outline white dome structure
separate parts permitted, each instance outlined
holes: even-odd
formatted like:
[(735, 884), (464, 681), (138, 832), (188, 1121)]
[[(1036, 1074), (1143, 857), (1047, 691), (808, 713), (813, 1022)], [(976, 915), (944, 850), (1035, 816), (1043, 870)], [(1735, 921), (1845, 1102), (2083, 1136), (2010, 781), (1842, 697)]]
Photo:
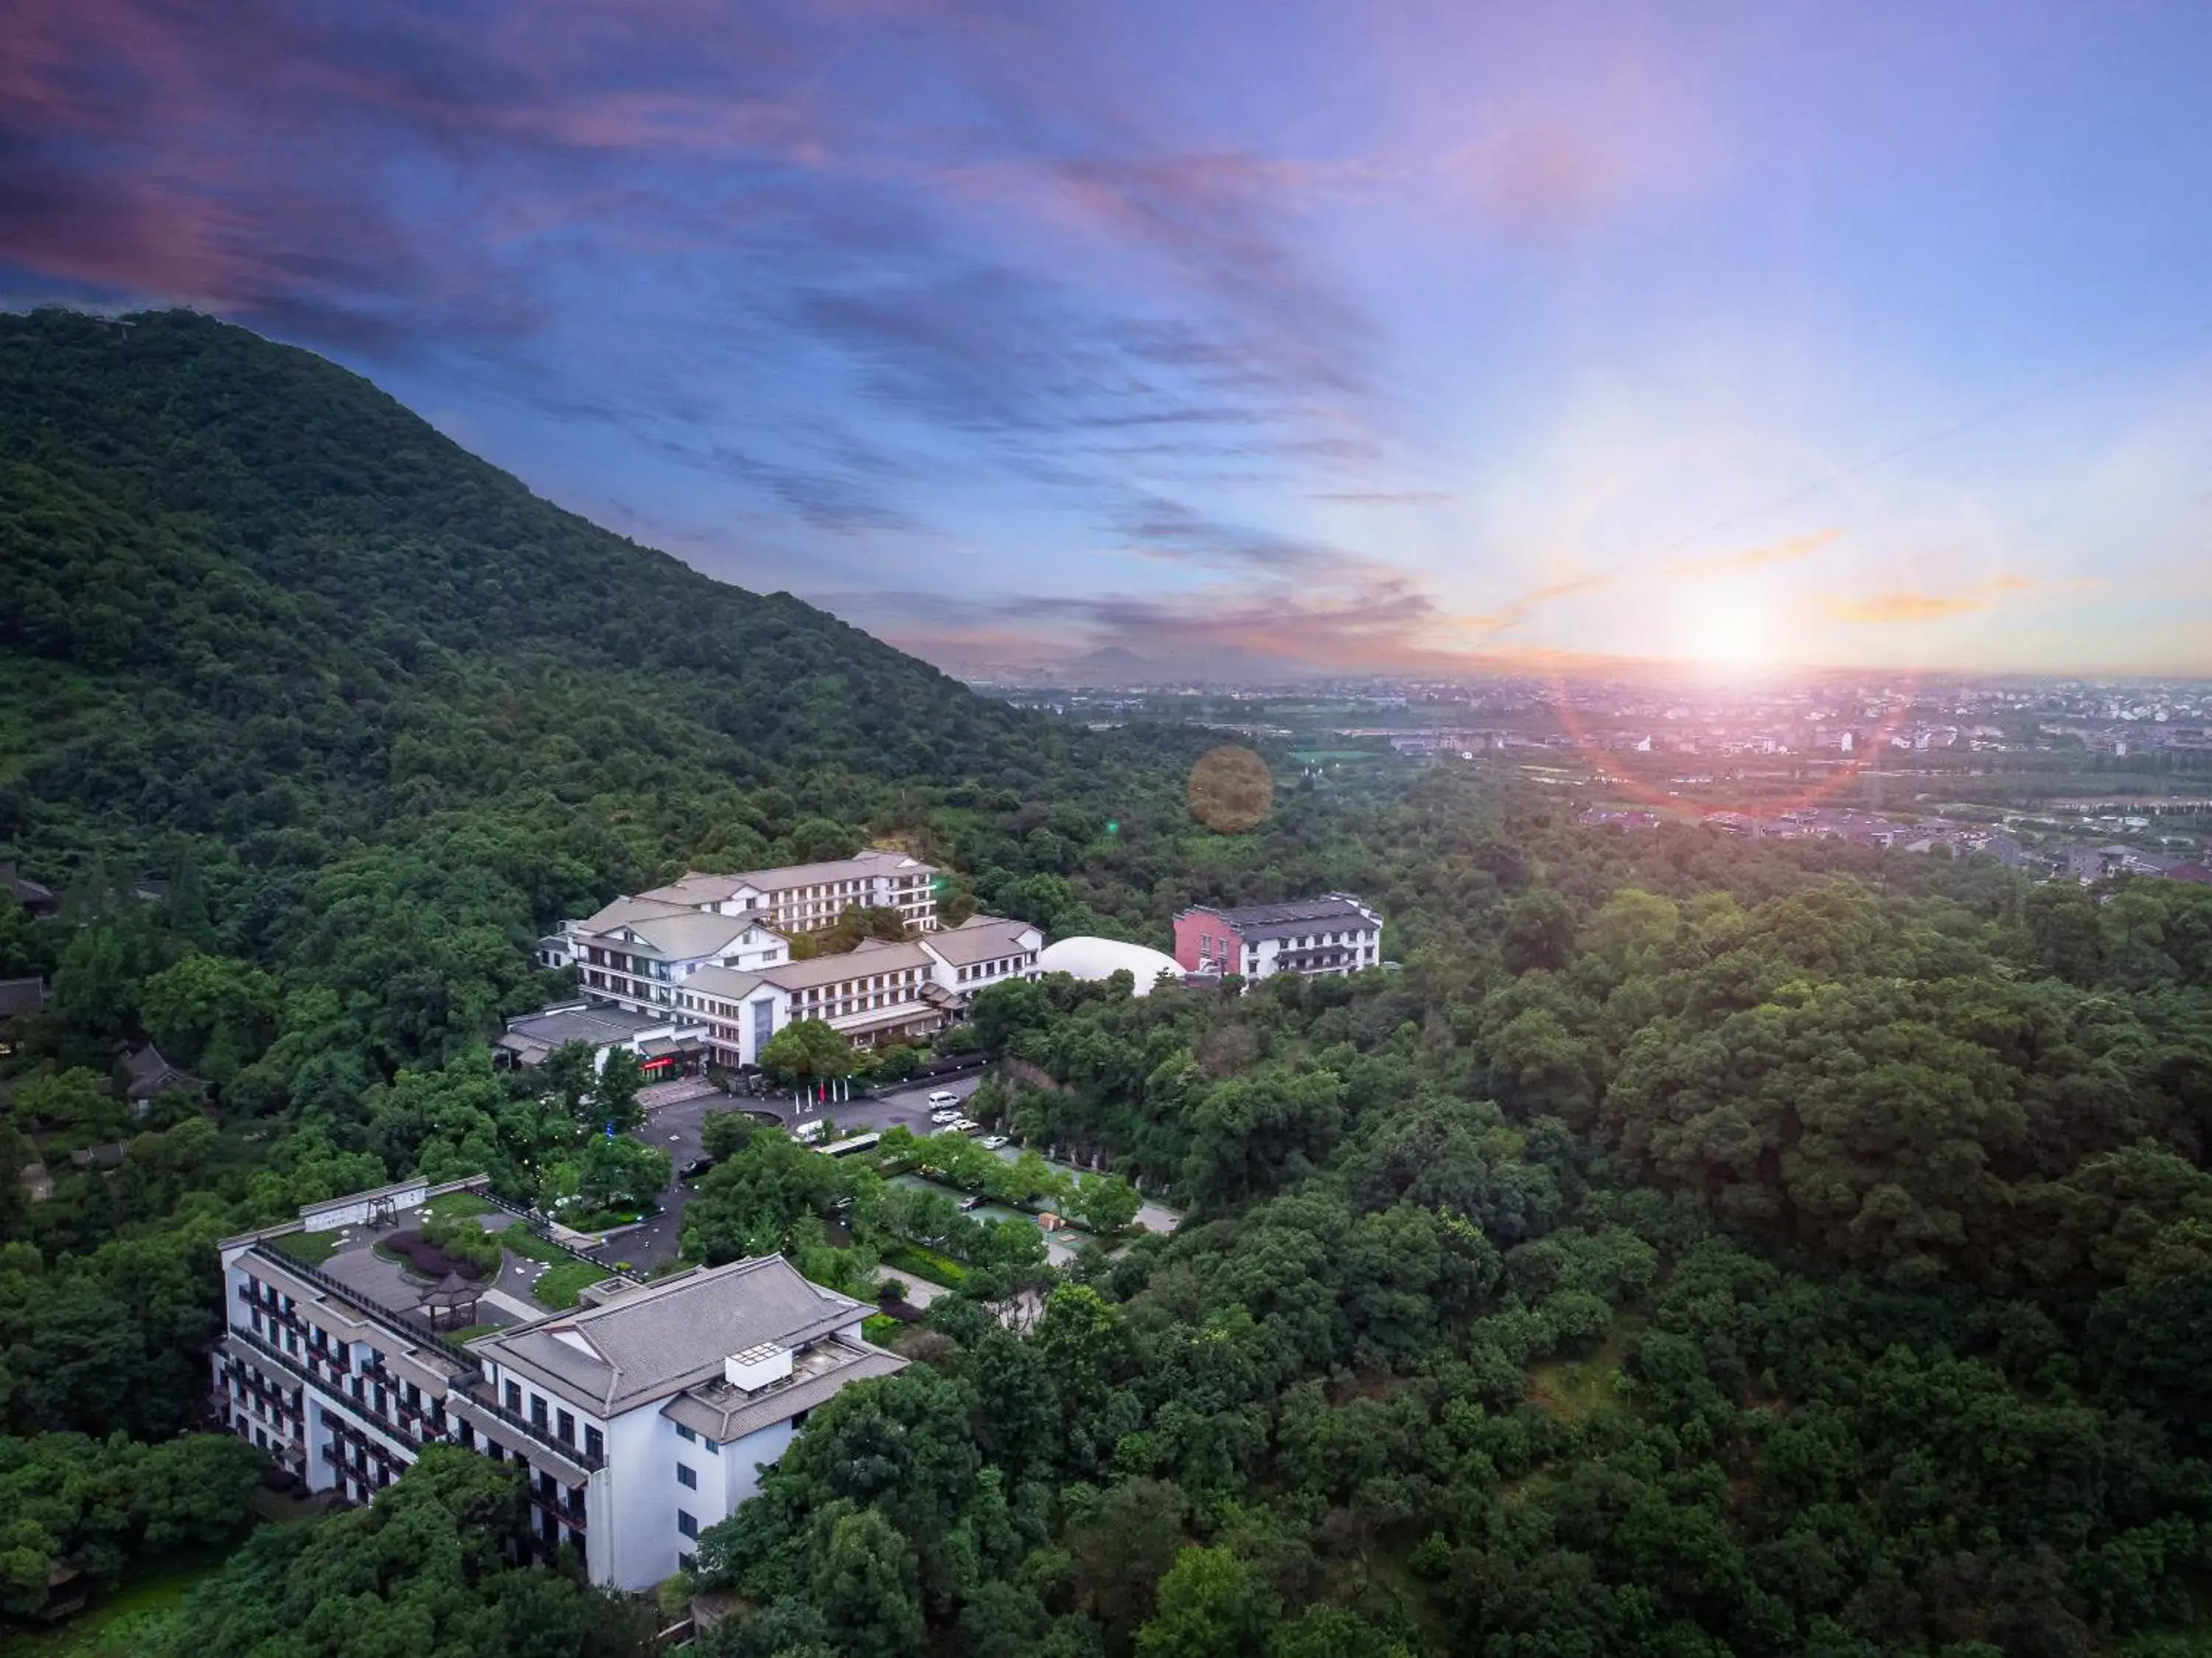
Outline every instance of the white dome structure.
[(1059, 940), (1041, 951), (1034, 966), (1038, 973), (1065, 972), (1080, 980), (1103, 980), (1117, 971), (1128, 970), (1134, 978), (1134, 995), (1148, 996), (1160, 973), (1172, 974), (1180, 984), (1184, 971), (1170, 955), (1145, 946), (1096, 936), (1083, 936)]

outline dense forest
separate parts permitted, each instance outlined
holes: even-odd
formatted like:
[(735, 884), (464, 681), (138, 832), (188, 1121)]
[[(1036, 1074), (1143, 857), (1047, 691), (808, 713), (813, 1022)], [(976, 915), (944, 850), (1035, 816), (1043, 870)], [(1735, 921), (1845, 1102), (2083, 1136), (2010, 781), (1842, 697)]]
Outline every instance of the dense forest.
[[(853, 1286), (923, 1236), (963, 1269), (903, 1344), (917, 1363), (818, 1409), (755, 1502), (702, 1539), (696, 1589), (730, 1598), (704, 1657), (969, 1655), (1756, 1658), (2204, 1652), (2212, 1555), (2212, 893), (2160, 882), (2037, 887), (1990, 862), (1578, 826), (1553, 802), (1448, 769), (1331, 792), (1291, 785), (1249, 832), (1209, 830), (1184, 805), (1196, 743), (1180, 731), (1076, 732), (994, 704), (793, 600), (726, 588), (541, 503), (342, 369), (202, 317), (0, 318), (0, 854), (64, 895), (60, 914), (33, 918), (0, 895), (0, 976), (45, 974), (52, 994), (0, 1064), (11, 1167), (45, 1161), (51, 1197), (0, 1184), (0, 1614), (34, 1613), (62, 1571), (103, 1586), (183, 1551), (233, 1551), (181, 1605), (126, 1628), (115, 1650), (264, 1658), (645, 1654), (664, 1612), (516, 1563), (523, 1502), (507, 1470), (434, 1452), (370, 1507), (299, 1524), (249, 1524), (257, 1453), (206, 1434), (207, 1348), (222, 1326), (215, 1240), (400, 1173), (478, 1171), (520, 1198), (550, 1166), (603, 1198), (643, 1174), (583, 1144), (635, 1078), (495, 1074), (483, 1045), (500, 1017), (563, 986), (530, 968), (529, 940), (562, 916), (667, 874), (904, 844), (948, 867), (951, 903), (1158, 942), (1182, 903), (1355, 889), (1389, 913), (1387, 972), (1208, 991), (1017, 982), (985, 992), (961, 1038), (996, 1061), (972, 1108), (1006, 1132), (1141, 1180), (1187, 1208), (1180, 1230), (1050, 1269), (1029, 1228), (989, 1228), (731, 1119), (684, 1229), (693, 1259), (784, 1248), (813, 1277)], [(216, 1087), (130, 1116), (110, 1076), (118, 1043), (150, 1038)], [(1106, 1214), (1127, 1188), (1104, 1181), (1069, 1194)]]

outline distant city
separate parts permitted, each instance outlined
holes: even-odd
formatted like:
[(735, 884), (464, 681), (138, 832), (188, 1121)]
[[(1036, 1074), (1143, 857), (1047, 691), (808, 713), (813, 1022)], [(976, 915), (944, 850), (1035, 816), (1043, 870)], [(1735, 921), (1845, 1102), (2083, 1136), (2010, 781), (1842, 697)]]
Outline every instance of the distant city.
[(1279, 766), (1325, 789), (1408, 765), (1459, 765), (1500, 769), (1577, 799), (1585, 820), (1638, 830), (1670, 820), (1704, 822), (1720, 832), (1759, 837), (1818, 836), (1951, 856), (1981, 853), (2034, 875), (2087, 881), (2117, 873), (2203, 881), (2212, 822), (2212, 681), (2008, 678), (1869, 672), (1730, 680), (1655, 667), (1648, 675), (1566, 680), (1522, 675), (1471, 682), (1370, 679), (1241, 685), (1183, 683), (1089, 686), (971, 680), (976, 690), (1098, 728), (1141, 721), (1197, 727), (1261, 749)]

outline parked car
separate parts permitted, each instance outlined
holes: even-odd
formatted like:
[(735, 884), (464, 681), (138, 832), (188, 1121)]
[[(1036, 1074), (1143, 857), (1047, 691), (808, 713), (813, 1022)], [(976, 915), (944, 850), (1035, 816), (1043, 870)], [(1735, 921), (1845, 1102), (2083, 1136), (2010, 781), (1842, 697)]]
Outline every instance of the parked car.
[(933, 1108), (958, 1107), (961, 1102), (959, 1096), (947, 1090), (937, 1090), (927, 1095), (927, 1104)]
[(955, 1118), (948, 1126), (955, 1131), (964, 1134), (973, 1132), (979, 1128), (980, 1125), (963, 1116)]
[(994, 1151), (1010, 1143), (1008, 1137), (1000, 1134), (991, 1134), (981, 1137), (978, 1143), (988, 1149)]
[(931, 1112), (931, 1122), (940, 1126), (950, 1125), (961, 1118), (962, 1114), (957, 1109), (945, 1109)]
[(679, 1178), (685, 1180), (691, 1180), (699, 1178), (716, 1166), (717, 1159), (709, 1155), (703, 1155), (687, 1161), (679, 1170)]
[(957, 1208), (962, 1212), (969, 1212), (980, 1207), (986, 1200), (981, 1194), (968, 1194), (958, 1200)]

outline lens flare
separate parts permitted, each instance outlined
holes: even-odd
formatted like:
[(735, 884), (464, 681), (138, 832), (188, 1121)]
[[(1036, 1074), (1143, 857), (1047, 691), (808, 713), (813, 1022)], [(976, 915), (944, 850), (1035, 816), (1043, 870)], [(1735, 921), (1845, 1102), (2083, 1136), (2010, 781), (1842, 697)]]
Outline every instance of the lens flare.
[(1239, 833), (1252, 828), (1267, 816), (1272, 803), (1272, 777), (1265, 761), (1249, 748), (1226, 745), (1206, 752), (1193, 765), (1188, 782), (1188, 795), (1191, 813), (1200, 822), (1221, 833)]

